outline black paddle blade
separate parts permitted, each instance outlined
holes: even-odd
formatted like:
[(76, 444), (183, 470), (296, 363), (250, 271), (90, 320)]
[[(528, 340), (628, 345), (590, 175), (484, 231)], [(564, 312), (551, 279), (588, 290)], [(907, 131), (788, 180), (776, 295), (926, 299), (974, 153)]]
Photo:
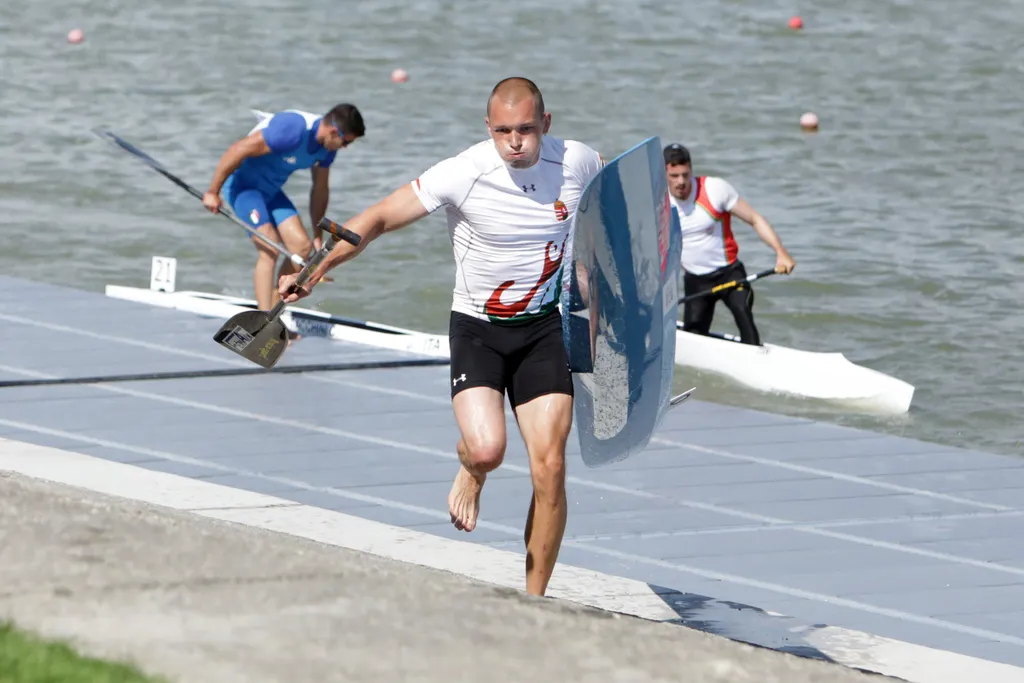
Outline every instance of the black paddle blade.
[(288, 333), (286, 328), (279, 318), (271, 319), (266, 311), (245, 311), (232, 316), (218, 331), (213, 338), (220, 345), (265, 368), (271, 368), (276, 364), (287, 347)]

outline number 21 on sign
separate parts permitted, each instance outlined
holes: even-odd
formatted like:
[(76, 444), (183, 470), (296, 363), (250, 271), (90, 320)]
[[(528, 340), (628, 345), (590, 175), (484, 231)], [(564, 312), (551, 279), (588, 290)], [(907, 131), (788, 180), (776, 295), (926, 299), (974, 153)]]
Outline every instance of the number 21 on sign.
[(152, 261), (151, 279), (150, 286), (151, 290), (157, 291), (174, 292), (176, 273), (176, 258), (153, 256)]

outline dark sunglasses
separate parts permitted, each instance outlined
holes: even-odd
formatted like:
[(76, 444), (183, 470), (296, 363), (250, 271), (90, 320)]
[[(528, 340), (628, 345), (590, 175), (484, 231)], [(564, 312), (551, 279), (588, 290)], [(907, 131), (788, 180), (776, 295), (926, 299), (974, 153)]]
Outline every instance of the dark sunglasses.
[(345, 132), (343, 128), (337, 121), (333, 116), (327, 121), (334, 127), (338, 130), (338, 132), (342, 139), (342, 148), (348, 147), (351, 142), (345, 138)]

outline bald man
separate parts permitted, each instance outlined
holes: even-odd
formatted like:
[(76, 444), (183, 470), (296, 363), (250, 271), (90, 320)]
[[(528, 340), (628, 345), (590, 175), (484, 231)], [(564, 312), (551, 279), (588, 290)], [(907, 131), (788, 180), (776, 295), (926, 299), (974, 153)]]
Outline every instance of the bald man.
[(303, 298), (328, 271), (354, 257), (381, 234), (400, 229), (445, 206), (455, 259), (456, 275), (449, 323), (451, 399), (461, 437), (456, 446), (461, 465), (447, 499), (453, 525), (468, 532), (477, 526), (481, 492), (487, 475), (502, 463), (507, 443), (504, 399), (506, 392), (528, 452), (533, 489), (525, 526), (527, 592), (544, 596), (558, 556), (566, 522), (565, 448), (572, 421), (573, 386), (563, 343), (559, 295), (564, 253), (569, 243), (571, 220), (584, 188), (604, 165), (599, 153), (580, 142), (547, 136), (552, 121), (538, 87), (529, 79), (514, 77), (498, 82), (488, 98), (485, 122), (490, 137), (438, 163), (344, 225), (363, 237), (358, 247), (340, 243), (315, 271), (304, 288), (294, 289), (295, 275), (285, 275), (279, 281), (279, 293), (287, 303)]

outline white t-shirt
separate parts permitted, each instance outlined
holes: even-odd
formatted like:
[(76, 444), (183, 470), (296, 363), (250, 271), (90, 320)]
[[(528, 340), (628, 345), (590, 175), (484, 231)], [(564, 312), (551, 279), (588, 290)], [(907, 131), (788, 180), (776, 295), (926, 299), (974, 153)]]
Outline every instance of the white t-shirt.
[(543, 136), (539, 162), (527, 169), (511, 169), (500, 156), (490, 138), (432, 166), (411, 184), (415, 192), (429, 213), (445, 205), (456, 265), (452, 310), (485, 320), (508, 321), (545, 314), (558, 306), (563, 255), (568, 245), (573, 216), (584, 188), (604, 165), (600, 154), (581, 142)]
[(689, 198), (680, 200), (669, 194), (679, 216), (682, 232), (682, 246), (681, 263), (684, 271), (698, 275), (706, 274), (737, 261), (738, 245), (733, 237), (730, 213), (739, 199), (739, 194), (731, 184), (722, 178), (710, 176), (695, 177)]

